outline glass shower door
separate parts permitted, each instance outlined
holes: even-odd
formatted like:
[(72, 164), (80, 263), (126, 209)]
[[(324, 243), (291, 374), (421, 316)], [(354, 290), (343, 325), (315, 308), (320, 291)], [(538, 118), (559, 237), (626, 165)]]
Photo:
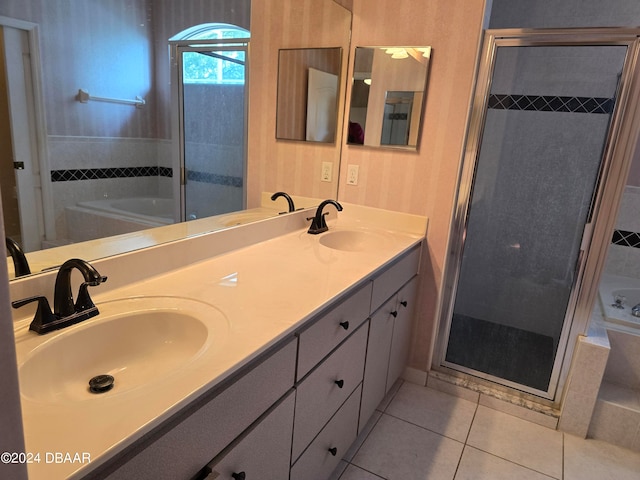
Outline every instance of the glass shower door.
[(469, 201), (457, 284), (442, 365), (531, 393), (552, 397), (554, 386), (552, 380), (571, 308), (586, 226), (590, 220), (592, 202), (601, 172), (601, 167), (627, 47), (614, 45), (536, 46), (497, 46)]
[(179, 47), (181, 71), (181, 116), (184, 171), (183, 189), (184, 220), (191, 220), (241, 210), (246, 206), (246, 112), (247, 94), (245, 81), (247, 44), (235, 45), (208, 45)]

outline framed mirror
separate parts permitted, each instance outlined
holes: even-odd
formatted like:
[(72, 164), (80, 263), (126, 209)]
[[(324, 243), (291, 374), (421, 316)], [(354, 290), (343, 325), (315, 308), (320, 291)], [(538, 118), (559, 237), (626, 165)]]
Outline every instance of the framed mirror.
[(327, 143), (334, 143), (336, 138), (338, 98), (340, 87), (340, 74), (342, 58), (342, 48), (317, 48), (279, 49), (277, 95), (276, 138), (282, 140), (291, 140)]
[(354, 68), (349, 115), (348, 144), (375, 147), (417, 149), (425, 101), (431, 51), (431, 46), (418, 46), (386, 47), (359, 47), (355, 48)]

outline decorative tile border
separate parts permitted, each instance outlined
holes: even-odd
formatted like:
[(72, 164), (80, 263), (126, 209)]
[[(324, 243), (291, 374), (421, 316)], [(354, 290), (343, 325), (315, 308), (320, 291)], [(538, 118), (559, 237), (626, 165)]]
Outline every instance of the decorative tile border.
[(241, 188), (243, 185), (243, 178), (239, 177), (230, 176), (190, 170), (187, 170), (187, 181), (191, 181), (236, 187)]
[(583, 113), (611, 114), (615, 105), (615, 98), (583, 97), (548, 96), (491, 94), (488, 103), (488, 108), (506, 110), (537, 111)]
[(619, 230), (615, 230), (613, 234), (612, 243), (616, 245), (629, 247), (636, 248), (640, 248), (640, 233), (635, 232), (631, 232)]
[(133, 167), (111, 168), (72, 169), (68, 170), (51, 170), (51, 182), (103, 179), (141, 177), (157, 176), (166, 177), (173, 177), (173, 169), (165, 167), (152, 166), (150, 167)]
[[(55, 170), (51, 171), (51, 182), (57, 182), (102, 179), (145, 177), (155, 176), (164, 177), (174, 177), (172, 168), (152, 166), (154, 167), (132, 167), (110, 168), (77, 169), (61, 170)], [(187, 175), (188, 180), (196, 182), (207, 183), (241, 188), (243, 185), (243, 179), (238, 177), (188, 170)]]

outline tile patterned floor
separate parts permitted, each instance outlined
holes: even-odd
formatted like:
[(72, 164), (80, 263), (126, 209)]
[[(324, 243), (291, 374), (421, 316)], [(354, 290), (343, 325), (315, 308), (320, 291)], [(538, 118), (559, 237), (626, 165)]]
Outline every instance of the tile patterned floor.
[(640, 480), (640, 454), (599, 441), (586, 440), (544, 427), (436, 390), (404, 382), (388, 396), (332, 476), (332, 480), (548, 480)]

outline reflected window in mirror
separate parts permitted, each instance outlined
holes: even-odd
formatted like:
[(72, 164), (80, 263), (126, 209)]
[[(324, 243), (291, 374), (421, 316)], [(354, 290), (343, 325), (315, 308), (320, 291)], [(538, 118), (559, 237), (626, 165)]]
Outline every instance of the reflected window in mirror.
[(431, 48), (427, 46), (404, 46), (402, 47), (357, 47), (354, 59), (354, 68), (349, 116), (349, 122), (347, 143), (351, 145), (362, 145), (372, 147), (388, 147), (417, 149), (426, 93)]
[(276, 139), (331, 143), (335, 143), (338, 112), (337, 113), (340, 84), (340, 75), (342, 60), (342, 47), (328, 48), (280, 49), (279, 54), (277, 98)]

